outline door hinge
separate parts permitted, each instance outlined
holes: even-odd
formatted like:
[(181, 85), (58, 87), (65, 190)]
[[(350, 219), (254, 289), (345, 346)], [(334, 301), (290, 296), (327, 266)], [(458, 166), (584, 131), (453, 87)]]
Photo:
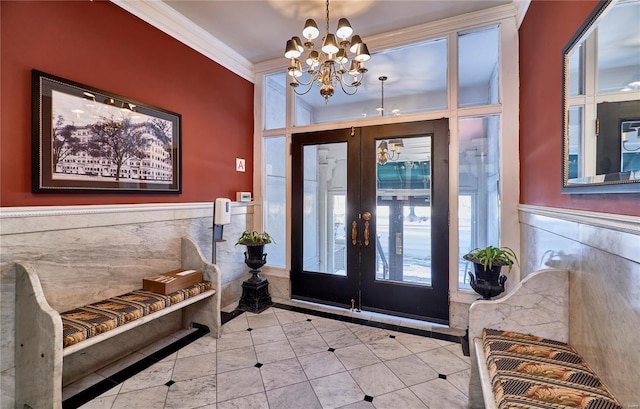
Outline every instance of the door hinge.
[(600, 121), (599, 118), (596, 118), (595, 123), (595, 133), (596, 137), (599, 136)]
[(447, 135), (448, 141), (448, 145), (450, 145), (450, 137), (451, 133), (449, 128)]
[(355, 127), (353, 126), (351, 127), (350, 136), (353, 137), (355, 136)]

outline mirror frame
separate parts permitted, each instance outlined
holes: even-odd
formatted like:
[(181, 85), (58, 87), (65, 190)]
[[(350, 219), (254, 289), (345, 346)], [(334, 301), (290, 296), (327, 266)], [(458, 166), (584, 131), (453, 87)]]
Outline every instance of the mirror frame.
[(569, 131), (568, 114), (569, 109), (568, 102), (569, 75), (569, 54), (573, 48), (585, 40), (601, 17), (608, 8), (617, 2), (613, 0), (605, 0), (600, 3), (590, 14), (562, 50), (563, 65), (562, 80), (562, 182), (562, 194), (569, 194), (608, 193), (640, 193), (640, 179), (628, 180), (621, 180), (587, 183), (569, 183)]

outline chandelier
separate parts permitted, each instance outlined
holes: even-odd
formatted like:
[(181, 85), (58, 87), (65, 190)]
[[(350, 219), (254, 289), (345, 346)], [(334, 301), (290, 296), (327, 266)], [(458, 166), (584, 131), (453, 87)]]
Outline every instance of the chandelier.
[[(320, 50), (316, 50), (313, 41), (320, 33), (316, 22), (312, 19), (307, 19), (302, 33), (305, 40), (303, 44), (297, 35), (287, 41), (284, 56), (291, 60), (287, 71), (291, 78), (290, 86), (292, 86), (296, 94), (303, 95), (309, 92), (316, 81), (320, 87), (320, 93), (327, 104), (338, 83), (344, 93), (351, 95), (355, 94), (362, 81), (367, 70), (363, 64), (371, 58), (367, 46), (358, 35), (354, 35), (349, 39), (353, 32), (349, 20), (340, 17), (335, 35), (329, 32), (329, 0), (326, 0), (326, 30)], [(300, 59), (306, 47), (308, 51), (305, 62), (307, 66), (303, 73)], [(308, 88), (301, 92), (296, 89), (301, 85)], [(305, 81), (301, 77), (306, 73), (309, 78)], [(350, 61), (348, 53), (353, 54)], [(336, 35), (340, 40), (339, 44), (336, 39)]]
[(401, 152), (401, 148), (403, 147), (403, 143), (402, 139), (395, 139), (388, 142), (384, 141), (381, 141), (377, 149), (377, 160), (379, 164), (383, 165), (389, 161), (394, 161), (398, 160)]

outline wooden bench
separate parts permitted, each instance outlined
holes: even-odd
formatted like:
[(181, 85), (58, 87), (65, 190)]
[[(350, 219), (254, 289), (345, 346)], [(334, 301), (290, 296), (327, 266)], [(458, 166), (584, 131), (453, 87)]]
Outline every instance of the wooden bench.
[(472, 366), (469, 389), (469, 408), (534, 407), (574, 408), (595, 407), (606, 409), (622, 409), (622, 407), (581, 356), (569, 344), (569, 272), (565, 270), (543, 270), (527, 275), (512, 292), (500, 299), (487, 301), (481, 300), (474, 302), (470, 308), (469, 323), (469, 332)]
[[(203, 272), (203, 279), (211, 283), (211, 288), (201, 293), (76, 343), (65, 348), (63, 346), (63, 326), (60, 311), (50, 307), (46, 297), (55, 298), (55, 294), (44, 292), (35, 266), (25, 263), (15, 265), (16, 273), (16, 371), (15, 369), (16, 408), (30, 407), (35, 409), (46, 408), (62, 408), (63, 371), (66, 361), (76, 357), (83, 367), (88, 367), (96, 356), (112, 355), (111, 361), (131, 353), (130, 348), (118, 354), (118, 345), (126, 346), (126, 333), (137, 340), (146, 338), (149, 327), (143, 325), (159, 319), (168, 320), (172, 312), (181, 311), (182, 327), (189, 328), (195, 323), (208, 326), (211, 336), (220, 337), (220, 272), (218, 268), (205, 260), (195, 242), (188, 238), (181, 238), (181, 268), (188, 270), (195, 270)], [(76, 307), (96, 302), (79, 299)], [(128, 288), (129, 291), (139, 290), (142, 285), (141, 279), (136, 287)], [(127, 271), (122, 271), (117, 274), (128, 275)], [(91, 285), (100, 287), (95, 280)], [(110, 285), (105, 282), (103, 286)]]

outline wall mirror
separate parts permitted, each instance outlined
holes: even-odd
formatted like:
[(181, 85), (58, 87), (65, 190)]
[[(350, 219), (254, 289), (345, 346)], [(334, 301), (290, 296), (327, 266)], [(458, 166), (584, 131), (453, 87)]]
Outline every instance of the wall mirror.
[(562, 193), (640, 193), (640, 0), (602, 1), (563, 49), (563, 170)]

